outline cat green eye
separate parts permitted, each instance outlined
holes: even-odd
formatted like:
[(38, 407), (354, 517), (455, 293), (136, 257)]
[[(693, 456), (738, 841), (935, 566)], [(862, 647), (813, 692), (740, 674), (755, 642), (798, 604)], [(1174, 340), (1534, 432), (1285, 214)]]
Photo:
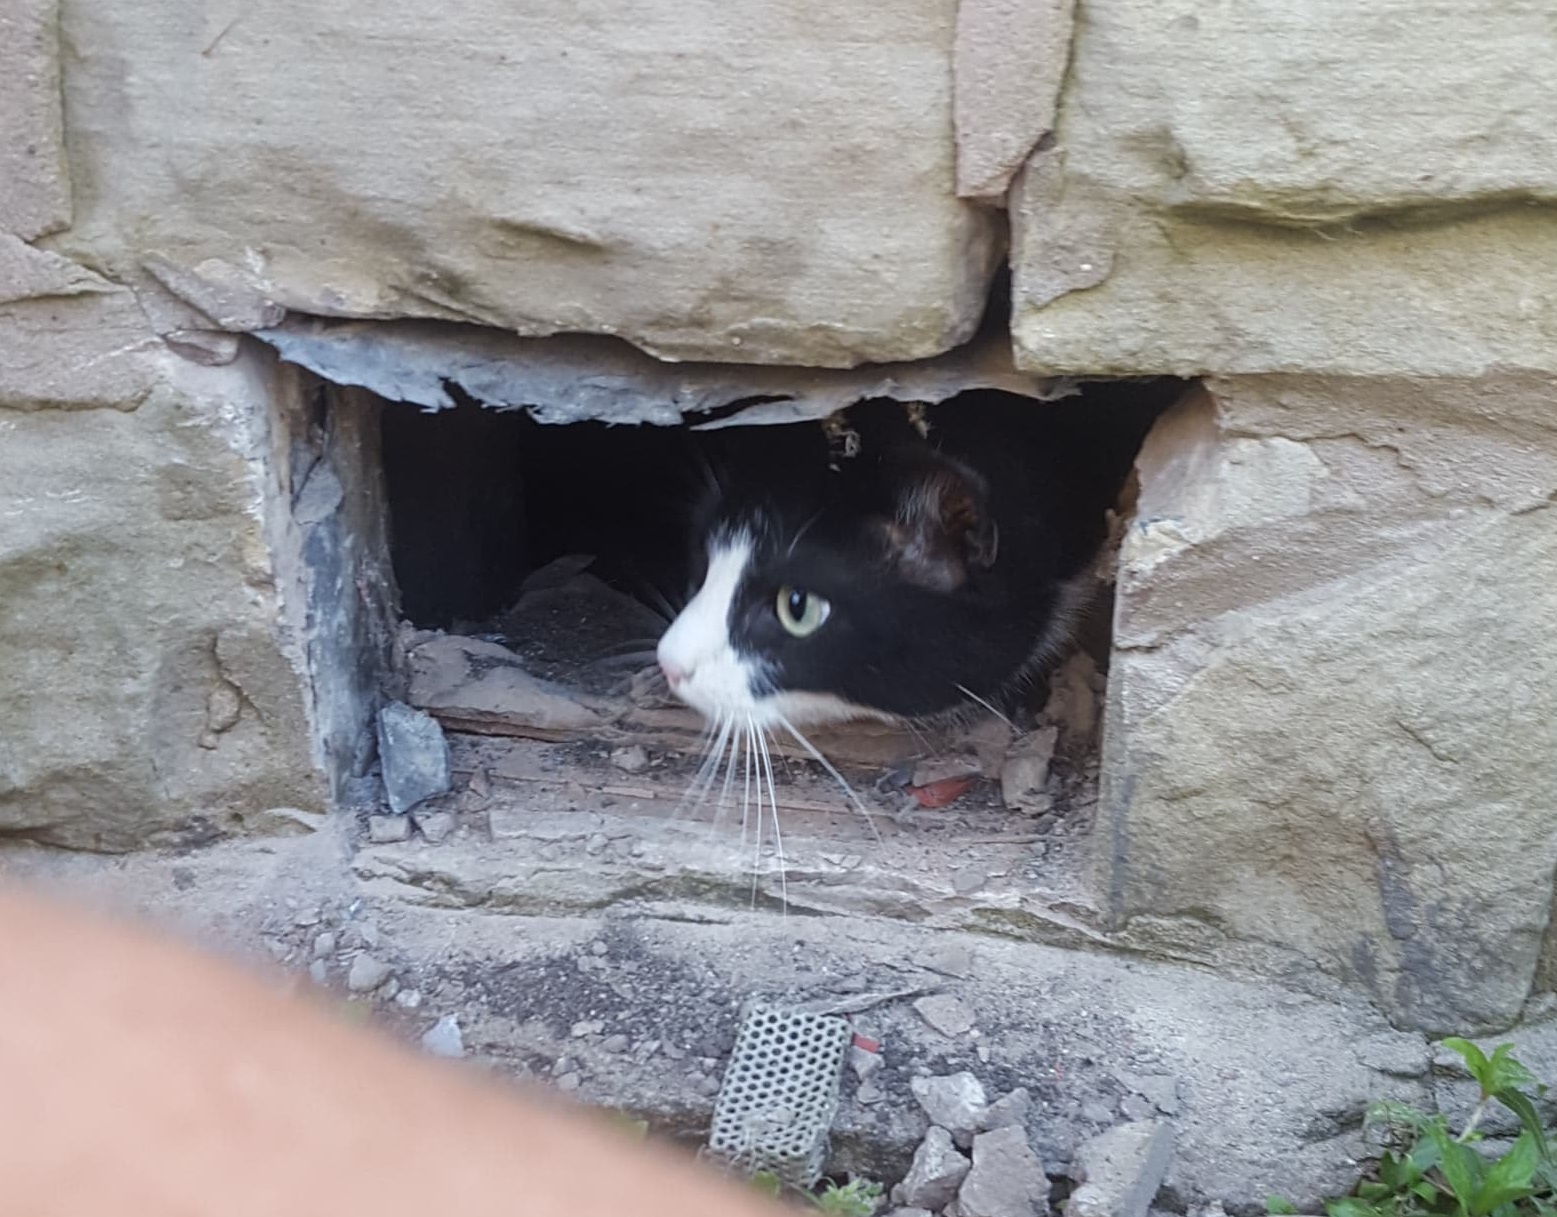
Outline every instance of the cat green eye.
[(783, 585), (778, 591), (775, 608), (778, 619), (787, 632), (798, 638), (807, 637), (821, 627), (830, 613), (830, 602), (824, 598), (801, 589)]

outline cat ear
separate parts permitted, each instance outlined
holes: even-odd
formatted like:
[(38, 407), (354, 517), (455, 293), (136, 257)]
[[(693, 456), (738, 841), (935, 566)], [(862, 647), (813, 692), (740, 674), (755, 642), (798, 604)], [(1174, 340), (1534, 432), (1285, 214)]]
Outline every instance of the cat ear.
[(947, 459), (919, 472), (899, 496), (895, 517), (886, 524), (887, 545), (893, 563), (908, 580), (936, 590), (951, 591), (965, 584), (971, 569), (986, 569), (994, 564), (998, 549), (998, 529), (989, 511), (985, 486), (977, 474)]

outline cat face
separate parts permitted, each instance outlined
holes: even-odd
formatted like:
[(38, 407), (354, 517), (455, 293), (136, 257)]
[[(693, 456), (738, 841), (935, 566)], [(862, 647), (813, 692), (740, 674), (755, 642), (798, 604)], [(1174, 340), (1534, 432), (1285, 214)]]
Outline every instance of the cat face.
[(995, 696), (1032, 653), (1029, 620), (1045, 606), (1031, 602), (1013, 615), (1009, 583), (999, 572), (1000, 527), (991, 510), (989, 493), (978, 472), (924, 445), (907, 444), (866, 453), (823, 471), (794, 470), (777, 484), (716, 493), (699, 523), (695, 593), (658, 644), (658, 659), (674, 694), (709, 718), (797, 725), (864, 717), (927, 718)]

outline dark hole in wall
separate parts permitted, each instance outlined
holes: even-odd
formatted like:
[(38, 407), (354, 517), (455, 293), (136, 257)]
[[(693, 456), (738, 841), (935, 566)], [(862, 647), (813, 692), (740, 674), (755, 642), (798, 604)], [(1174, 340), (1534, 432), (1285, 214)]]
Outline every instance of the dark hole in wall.
[[(464, 400), (454, 409), (432, 414), (389, 403), (382, 412), (384, 469), (390, 514), (391, 554), (404, 616), (421, 628), (472, 629), (512, 605), (527, 574), (568, 555), (593, 555), (592, 574), (659, 612), (680, 602), (687, 588), (688, 521), (712, 465), (723, 469), (800, 467), (816, 460), (817, 423), (712, 430), (596, 424), (539, 425), (521, 411), (498, 412)], [(1039, 410), (1050, 442), (1073, 454), (1082, 493), (1095, 501), (1113, 500), (1150, 423), (1183, 392), (1186, 382), (1162, 378), (1146, 381), (1108, 381), (1084, 385), (1079, 395), (1047, 403), (985, 391), (965, 393), (938, 408), (982, 426)]]

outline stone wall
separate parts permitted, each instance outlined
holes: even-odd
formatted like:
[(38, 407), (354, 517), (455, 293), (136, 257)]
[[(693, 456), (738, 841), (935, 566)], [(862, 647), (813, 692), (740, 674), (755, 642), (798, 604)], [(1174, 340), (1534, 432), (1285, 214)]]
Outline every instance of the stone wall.
[(240, 6), (12, 0), (0, 20), (0, 831), (99, 849), (298, 820), (354, 765), (353, 671), (332, 670), (317, 646), (332, 631), (363, 657), (383, 648), (381, 625), (352, 617), (353, 586), (376, 576), (360, 553), (335, 570), (328, 597), (304, 603), (301, 571), (309, 539), (338, 526), (327, 435), (311, 433), (304, 382), (249, 337), (293, 315), (467, 322), (523, 335), (614, 334), (662, 358), (829, 369), (939, 356), (975, 333), (1009, 231), (1016, 361), (1031, 374), (1187, 373), (1208, 380), (1148, 442), (1139, 517), (1124, 543), (1096, 868), (1096, 925), (1129, 945), (1303, 984), (1360, 987), (1402, 1024), (1453, 1029), (1510, 1023), (1557, 972), (1549, 931), (1557, 837), (1557, 177), (1550, 109), (1557, 37), (1538, 0), (1212, 3), (896, 0), (889, 6), (720, 0), (555, 6), (464, 0), (424, 11), (267, 0)]

